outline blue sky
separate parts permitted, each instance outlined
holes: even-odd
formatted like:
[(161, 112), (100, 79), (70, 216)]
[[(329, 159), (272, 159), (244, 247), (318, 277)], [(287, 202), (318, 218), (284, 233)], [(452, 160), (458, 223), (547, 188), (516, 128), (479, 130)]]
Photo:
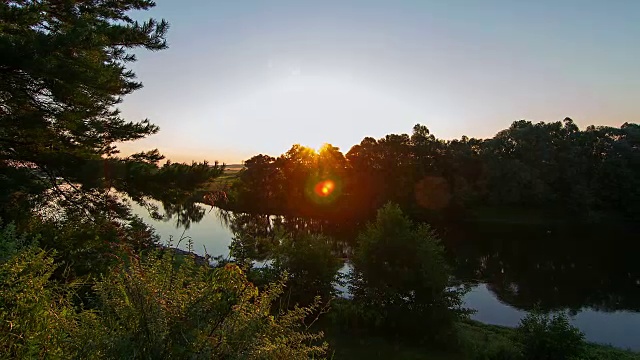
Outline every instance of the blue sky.
[(204, 160), (238, 163), (259, 152), (277, 156), (295, 143), (316, 147), (327, 141), (346, 151), (366, 136), (380, 137), (390, 133), (410, 132), (415, 123), (423, 123), (439, 138), (490, 137), (516, 120), (555, 121), (570, 115), (581, 128), (591, 124), (618, 126), (625, 122), (637, 122), (640, 115), (640, 0), (594, 1), (590, 0), (524, 1), (475, 0), (401, 1), (235, 1), (157, 0), (158, 6), (137, 18), (165, 18), (171, 25), (168, 37), (170, 49), (155, 53), (141, 52), (132, 68), (146, 87), (124, 99), (121, 109), (128, 120), (148, 118), (162, 128), (159, 134), (121, 147), (124, 153), (157, 148), (176, 161)]

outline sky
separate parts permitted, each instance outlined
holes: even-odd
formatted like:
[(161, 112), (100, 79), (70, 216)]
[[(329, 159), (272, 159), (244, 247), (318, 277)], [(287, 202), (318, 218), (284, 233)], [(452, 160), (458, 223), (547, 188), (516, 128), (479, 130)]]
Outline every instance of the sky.
[(618, 126), (626, 122), (640, 122), (640, 0), (513, 0), (331, 1), (264, 1), (158, 0), (156, 9), (135, 14), (136, 19), (165, 18), (171, 25), (167, 38), (170, 49), (158, 52), (136, 51), (139, 60), (131, 66), (144, 88), (126, 97), (120, 108), (125, 119), (133, 121), (148, 118), (160, 127), (160, 132), (146, 139), (120, 145), (123, 154), (157, 148), (173, 161), (219, 161), (232, 165), (259, 153), (278, 156), (296, 143), (317, 148), (328, 142), (346, 152), (366, 136), (378, 138), (391, 133), (410, 133), (414, 123), (425, 124), (437, 138), (490, 137), (517, 120), (555, 121), (570, 117), (582, 128), (592, 124)]

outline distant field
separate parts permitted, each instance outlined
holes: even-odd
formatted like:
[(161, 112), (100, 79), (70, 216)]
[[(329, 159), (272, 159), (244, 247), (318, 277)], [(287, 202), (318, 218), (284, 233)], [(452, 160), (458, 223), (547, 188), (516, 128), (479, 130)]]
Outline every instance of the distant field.
[(245, 165), (239, 164), (232, 164), (228, 165), (225, 165), (225, 172), (236, 172), (241, 170), (244, 166)]
[(227, 188), (235, 182), (238, 178), (239, 171), (243, 169), (243, 165), (239, 164), (232, 164), (230, 165), (226, 165), (223, 174), (214, 179), (204, 186), (205, 189), (209, 191), (223, 190)]

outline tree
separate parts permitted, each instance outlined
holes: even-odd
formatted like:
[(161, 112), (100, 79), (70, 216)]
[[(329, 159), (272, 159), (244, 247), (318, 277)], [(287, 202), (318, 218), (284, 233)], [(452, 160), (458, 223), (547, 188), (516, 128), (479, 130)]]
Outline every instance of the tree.
[(285, 300), (290, 306), (297, 304), (304, 306), (312, 304), (318, 295), (325, 302), (336, 295), (334, 285), (338, 280), (338, 271), (342, 263), (331, 250), (331, 239), (323, 235), (317, 234), (298, 234), (290, 233), (280, 230), (279, 243), (273, 250), (273, 263), (272, 267), (276, 273), (287, 273), (287, 288), (285, 292)]
[(313, 174), (317, 161), (315, 150), (295, 143), (287, 152), (283, 154), (276, 160), (279, 168), (282, 172), (285, 194), (283, 201), (287, 209), (291, 210), (303, 209), (307, 203), (306, 193), (309, 180)]
[(453, 333), (453, 322), (461, 311), (461, 291), (451, 287), (449, 268), (444, 257), (444, 250), (438, 239), (428, 225), (415, 225), (403, 214), (397, 205), (388, 204), (379, 210), (375, 221), (368, 224), (365, 230), (358, 236), (356, 249), (352, 260), (353, 266), (349, 287), (356, 310), (356, 315), (366, 326), (375, 330), (384, 330), (396, 335), (432, 340), (444, 340)]
[(275, 158), (265, 155), (260, 154), (252, 157), (244, 162), (244, 167), (239, 174), (239, 181), (234, 184), (234, 198), (238, 203), (244, 204), (246, 208), (250, 206), (267, 210), (275, 203), (282, 200), (280, 187), (283, 179), (280, 178), (280, 171), (275, 163)]
[(15, 216), (16, 212), (11, 210), (36, 196), (51, 195), (65, 200), (67, 206), (81, 207), (89, 213), (112, 213), (126, 217), (127, 211), (117, 199), (105, 195), (111, 187), (133, 194), (132, 199), (142, 201), (143, 197), (159, 194), (158, 188), (150, 184), (162, 184), (162, 192), (172, 189), (172, 196), (183, 196), (182, 191), (191, 191), (206, 179), (219, 174), (221, 168), (203, 163), (190, 165), (172, 164), (158, 167), (158, 162), (164, 158), (157, 150), (143, 152), (126, 157), (118, 157), (117, 143), (140, 139), (157, 132), (159, 128), (146, 119), (133, 123), (122, 118), (117, 107), (124, 97), (143, 86), (126, 66), (137, 59), (131, 51), (137, 48), (153, 51), (164, 50), (167, 46), (165, 39), (168, 23), (164, 20), (135, 21), (128, 15), (131, 10), (147, 10), (156, 5), (151, 0), (129, 0), (117, 1), (99, 0), (45, 1), (11, 0), (0, 3), (0, 103), (0, 199), (3, 217)]

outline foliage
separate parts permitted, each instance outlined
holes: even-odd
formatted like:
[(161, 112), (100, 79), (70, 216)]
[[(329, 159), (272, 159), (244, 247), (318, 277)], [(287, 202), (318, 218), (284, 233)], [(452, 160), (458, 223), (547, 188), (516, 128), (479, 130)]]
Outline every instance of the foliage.
[(490, 325), (483, 324), (470, 320), (466, 320), (456, 324), (458, 334), (459, 348), (469, 359), (482, 360), (522, 360), (522, 351), (521, 346), (514, 338), (513, 333), (513, 329)]
[(226, 222), (233, 234), (232, 241), (229, 248), (231, 258), (242, 267), (248, 267), (255, 261), (264, 261), (271, 257), (273, 248), (277, 246), (277, 241), (273, 224), (268, 215), (257, 215), (242, 213), (231, 214), (227, 213), (223, 213), (223, 218), (227, 215)]
[[(263, 286), (277, 280), (283, 276), (287, 277), (286, 289), (281, 300), (286, 307), (296, 304), (307, 305), (312, 303), (317, 295), (326, 302), (335, 295), (334, 284), (339, 281), (337, 274), (341, 264), (333, 249), (333, 240), (317, 231), (313, 220), (239, 213), (227, 214), (226, 222), (234, 234), (229, 248), (231, 259), (243, 268), (248, 270), (249, 277), (257, 286)], [(259, 266), (254, 267), (255, 262), (261, 262)]]
[(14, 223), (12, 223), (5, 225), (2, 223), (2, 219), (0, 219), (0, 261), (4, 261), (16, 254), (20, 250), (25, 247), (34, 243), (38, 239), (29, 239), (23, 234), (19, 234)]
[(354, 317), (367, 327), (409, 337), (415, 337), (443, 341), (453, 334), (453, 323), (464, 312), (461, 308), (461, 291), (451, 286), (449, 269), (443, 254), (444, 250), (434, 232), (426, 224), (414, 225), (401, 211), (397, 205), (388, 204), (379, 210), (375, 222), (368, 224), (365, 230), (359, 235), (356, 249), (352, 260), (353, 269), (349, 282), (349, 287), (352, 298)]
[[(569, 117), (562, 121), (533, 123), (525, 120), (518, 121), (489, 139), (462, 138), (450, 140), (437, 139), (424, 125), (415, 125), (412, 134), (390, 134), (380, 139), (366, 137), (344, 155), (336, 148), (328, 144), (317, 152), (299, 145), (293, 145), (290, 150), (276, 158), (259, 155), (248, 160), (233, 187), (231, 202), (225, 206), (235, 209), (302, 216), (308, 215), (341, 218), (367, 218), (386, 202), (397, 203), (412, 216), (432, 216), (440, 214), (459, 217), (473, 215), (475, 209), (527, 209), (544, 216), (547, 221), (554, 219), (592, 221), (613, 219), (631, 221), (640, 218), (640, 172), (640, 125), (626, 123), (619, 127), (591, 126), (581, 131)], [(330, 199), (331, 211), (326, 211), (326, 202), (311, 198), (307, 194), (314, 180), (329, 178), (340, 184), (341, 191)]]
[(205, 266), (197, 266), (193, 260), (187, 259), (177, 266), (170, 251), (161, 256), (120, 266), (97, 287), (102, 303), (99, 328), (107, 329), (96, 337), (95, 346), (108, 357), (129, 358), (166, 358), (168, 353), (181, 358), (246, 358), (275, 359), (282, 355), (288, 358), (307, 358), (312, 354), (320, 355), (323, 351), (323, 345), (313, 345), (322, 335), (307, 332), (305, 327), (299, 332), (305, 318), (314, 308), (297, 308), (273, 317), (271, 311), (272, 302), (282, 290), (282, 284), (277, 284), (260, 294), (238, 267), (231, 265), (213, 270)]
[(627, 350), (620, 349), (610, 346), (588, 343), (585, 347), (585, 351), (583, 355), (582, 354), (582, 359), (587, 360), (636, 360), (640, 359), (640, 353)]
[(0, 265), (0, 357), (8, 359), (47, 358), (64, 358), (74, 353), (79, 333), (78, 322), (85, 314), (78, 315), (71, 304), (72, 285), (63, 286), (49, 279), (57, 267), (48, 253), (36, 248), (29, 248), (11, 257)]
[[(238, 175), (238, 180), (234, 182), (230, 190), (230, 202), (220, 206), (235, 209), (257, 211), (261, 213), (280, 214), (291, 214), (303, 217), (310, 217), (320, 214), (338, 219), (344, 215), (344, 209), (348, 208), (347, 200), (342, 194), (348, 185), (342, 180), (347, 179), (347, 161), (337, 147), (326, 144), (317, 152), (313, 149), (296, 144), (291, 149), (277, 158), (259, 154), (244, 162), (244, 168)], [(316, 193), (314, 189), (318, 184), (327, 180), (332, 181), (336, 188), (330, 193), (325, 195)]]
[[(33, 216), (23, 228), (26, 233), (37, 234), (39, 247), (52, 252), (57, 264), (63, 264), (64, 279), (75, 279), (81, 277), (96, 277), (109, 271), (125, 248), (137, 251), (153, 248), (158, 245), (158, 237), (150, 227), (137, 217), (130, 217), (129, 221), (111, 220), (103, 216), (88, 218), (81, 212), (69, 208), (62, 218), (50, 218), (38, 216)], [(62, 271), (57, 271), (56, 275), (59, 279)]]
[[(324, 324), (323, 328), (332, 351), (332, 358), (337, 360), (346, 359), (395, 359), (440, 360), (448, 359), (465, 360), (523, 360), (522, 348), (516, 339), (516, 329), (507, 327), (485, 324), (471, 320), (464, 320), (456, 324), (458, 344), (453, 348), (444, 351), (436, 349), (430, 344), (420, 345), (398, 341), (370, 334), (349, 332), (345, 333)], [(585, 360), (635, 360), (640, 359), (640, 353), (589, 343), (580, 359)]]
[(575, 327), (570, 324), (566, 315), (562, 313), (551, 315), (534, 311), (526, 315), (521, 321), (516, 331), (518, 340), (522, 344), (525, 359), (536, 360), (549, 360), (580, 359), (584, 352), (585, 346), (584, 335)]
[(140, 139), (157, 132), (159, 128), (148, 121), (130, 122), (123, 120), (117, 107), (123, 97), (142, 87), (127, 66), (136, 60), (133, 49), (160, 50), (167, 48), (165, 39), (168, 23), (163, 20), (134, 21), (128, 13), (134, 10), (147, 10), (156, 5), (148, 0), (100, 1), (36, 1), (11, 0), (0, 3), (0, 97), (0, 216), (11, 221), (15, 216), (24, 215), (40, 201), (55, 198), (64, 203), (65, 208), (78, 207), (92, 214), (112, 214), (119, 217), (127, 216), (127, 207), (108, 192), (112, 188), (129, 193), (134, 200), (144, 202), (144, 196), (154, 196), (175, 201), (185, 197), (210, 178), (221, 173), (223, 168), (205, 163), (157, 165), (163, 157), (156, 149), (119, 158), (116, 144)]
[[(564, 347), (547, 357), (543, 354), (532, 352), (527, 352), (525, 344), (521, 343), (523, 339), (518, 328), (512, 328), (483, 324), (477, 321), (467, 320), (457, 324), (460, 342), (460, 348), (466, 356), (463, 358), (474, 359), (518, 360), (523, 359), (564, 359), (567, 354)], [(582, 350), (574, 359), (591, 360), (605, 360), (614, 359), (625, 360), (640, 359), (640, 353), (618, 349), (608, 346), (589, 343), (583, 343)], [(567, 340), (567, 332), (561, 330), (560, 334), (556, 331), (555, 335), (560, 336)], [(550, 340), (549, 333), (536, 335), (532, 334), (530, 340), (537, 335)], [(528, 318), (536, 317), (540, 313), (529, 313)], [(558, 340), (557, 345), (564, 341)]]
[(342, 263), (331, 250), (330, 240), (325, 236), (316, 234), (302, 235), (296, 236), (290, 233), (282, 233), (279, 239), (279, 244), (274, 250), (272, 266), (276, 273), (287, 275), (286, 291), (284, 295), (287, 305), (295, 304), (306, 305), (313, 303), (315, 297), (319, 296), (326, 302), (336, 295), (335, 284), (338, 280), (338, 271)]
[(134, 256), (122, 258), (122, 263), (96, 285), (97, 305), (95, 310), (75, 309), (71, 301), (74, 291), (73, 285), (59, 283), (50, 279), (56, 267), (51, 256), (38, 248), (28, 248), (0, 265), (0, 349), (6, 358), (103, 358), (162, 359), (166, 358), (301, 359), (322, 356), (327, 346), (320, 342), (322, 334), (312, 333), (304, 321), (316, 308), (318, 301), (306, 308), (298, 307), (273, 315), (272, 304), (282, 291), (282, 283), (276, 284), (261, 293), (249, 282), (238, 267), (231, 265), (216, 269), (196, 264), (192, 257), (177, 263), (171, 250), (140, 259)]

